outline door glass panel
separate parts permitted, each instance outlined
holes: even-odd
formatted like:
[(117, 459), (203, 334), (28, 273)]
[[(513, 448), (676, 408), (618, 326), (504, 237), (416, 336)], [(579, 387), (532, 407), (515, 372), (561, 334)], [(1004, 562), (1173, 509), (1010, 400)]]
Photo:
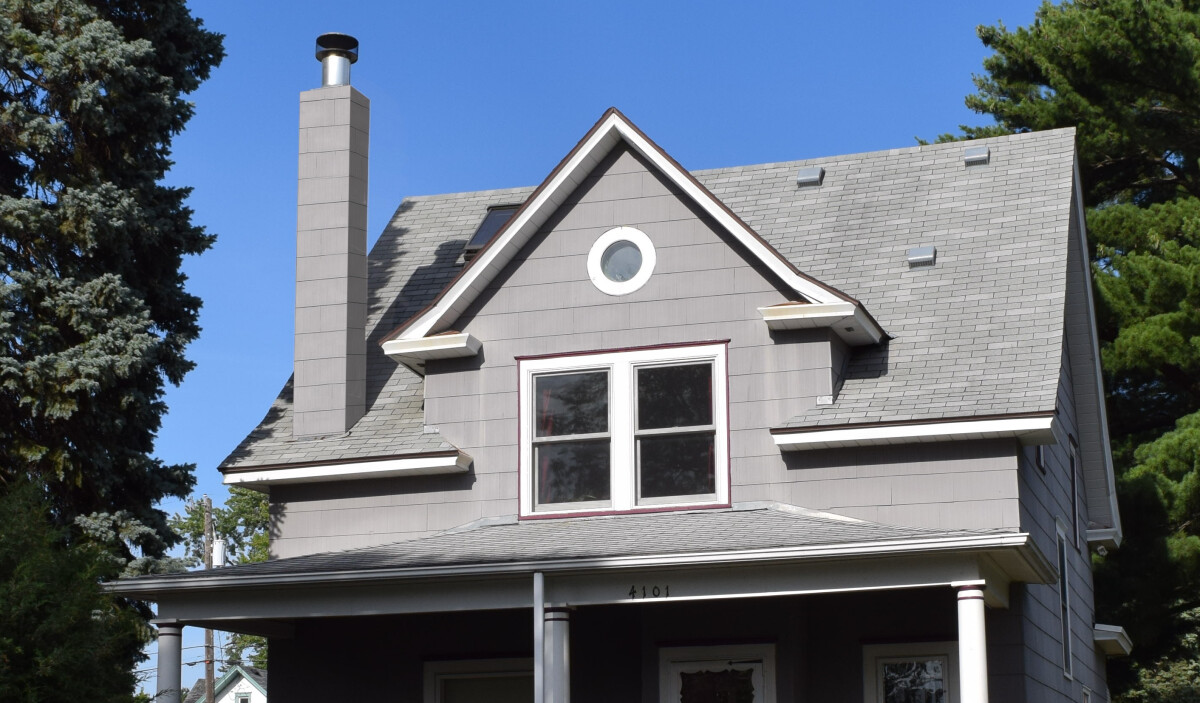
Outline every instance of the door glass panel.
[(713, 445), (714, 435), (710, 432), (678, 436), (657, 436), (643, 437), (638, 440), (639, 460), (639, 498), (715, 494), (716, 489), (714, 468)]
[(539, 504), (610, 500), (610, 440), (603, 439), (586, 441), (567, 441), (535, 445), (536, 488)]
[(646, 367), (637, 369), (637, 383), (638, 429), (644, 430), (666, 428), (711, 425), (713, 421), (712, 398), (712, 363), (700, 363), (674, 366)]
[(534, 699), (532, 674), (481, 676), (446, 678), (441, 679), (441, 695), (439, 703), (531, 703)]
[(681, 673), (680, 703), (755, 703), (755, 691), (753, 683), (753, 670), (726, 669), (718, 671), (707, 670)]
[(940, 658), (885, 661), (881, 663), (881, 669), (884, 703), (943, 703), (947, 702), (946, 661)]
[(535, 433), (537, 437), (546, 437), (607, 432), (608, 428), (608, 371), (587, 372), (538, 376), (535, 380)]

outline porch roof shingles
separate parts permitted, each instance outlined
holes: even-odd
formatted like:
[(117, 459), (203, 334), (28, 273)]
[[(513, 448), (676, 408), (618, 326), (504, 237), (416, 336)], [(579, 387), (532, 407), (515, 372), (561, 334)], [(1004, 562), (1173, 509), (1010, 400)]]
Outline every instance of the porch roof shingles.
[[(858, 299), (892, 338), (886, 345), (855, 350), (835, 402), (797, 417), (777, 419), (780, 427), (817, 427), (856, 423), (929, 420), (1054, 411), (1061, 351), (1067, 248), (1073, 175), (1073, 129), (980, 139), (992, 151), (988, 165), (964, 166), (961, 142), (862, 154), (693, 172), (698, 180), (801, 271)], [(430, 303), (460, 270), (460, 253), (489, 205), (522, 202), (532, 187), (405, 198), (369, 256), (368, 371), (367, 412), (348, 434), (312, 440), (294, 440), (291, 435), (291, 386), (289, 381), (260, 425), (223, 462), (222, 469), (360, 459), (454, 449), (435, 434), (422, 433), (423, 378), (384, 355), (378, 340)], [(915, 246), (936, 246), (937, 265), (909, 268), (904, 252)], [(821, 187), (797, 187), (794, 178), (800, 167), (820, 165), (827, 170)]]
[(385, 570), (630, 557), (684, 555), (795, 547), (830, 546), (1000, 534), (1008, 534), (1011, 530), (946, 530), (896, 526), (835, 517), (784, 507), (733, 508), (729, 509), (532, 520), (452, 530), (420, 539), (352, 550), (322, 553), (155, 578), (213, 578)]

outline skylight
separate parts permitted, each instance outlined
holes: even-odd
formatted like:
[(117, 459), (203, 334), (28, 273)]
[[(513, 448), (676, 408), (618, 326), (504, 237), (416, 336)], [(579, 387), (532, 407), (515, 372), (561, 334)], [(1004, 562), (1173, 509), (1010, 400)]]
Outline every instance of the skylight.
[(464, 260), (470, 261), (475, 255), (508, 221), (520, 206), (516, 204), (490, 206), (483, 220), (467, 244), (464, 249)]

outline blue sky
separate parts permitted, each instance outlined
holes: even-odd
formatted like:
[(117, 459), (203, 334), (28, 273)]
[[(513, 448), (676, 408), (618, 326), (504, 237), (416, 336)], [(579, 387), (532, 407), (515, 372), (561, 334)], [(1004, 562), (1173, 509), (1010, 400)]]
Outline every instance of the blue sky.
[[(320, 66), (314, 57), (315, 36), (330, 31), (350, 33), (362, 44), (351, 82), (372, 100), (368, 236), (374, 240), (404, 196), (538, 184), (609, 106), (616, 106), (687, 169), (700, 169), (905, 147), (963, 124), (987, 123), (962, 105), (987, 53), (974, 32), (979, 24), (1029, 25), (1039, 4), (1033, 0), (870, 2), (865, 0), (766, 2), (433, 2), (429, 3), (194, 0), (188, 4), (209, 28), (225, 35), (226, 61), (193, 96), (197, 114), (175, 141), (171, 184), (191, 186), (195, 221), (219, 237), (213, 250), (185, 262), (190, 291), (204, 299), (201, 337), (187, 351), (198, 367), (166, 397), (169, 409), (158, 437), (156, 454), (165, 461), (197, 464), (197, 491), (222, 502), (226, 494), (215, 467), (262, 416), (288, 376), (292, 364), (298, 93), (320, 85)], [(186, 668), (185, 686), (194, 681), (200, 667)], [(182, 509), (176, 501), (163, 505), (171, 513)]]

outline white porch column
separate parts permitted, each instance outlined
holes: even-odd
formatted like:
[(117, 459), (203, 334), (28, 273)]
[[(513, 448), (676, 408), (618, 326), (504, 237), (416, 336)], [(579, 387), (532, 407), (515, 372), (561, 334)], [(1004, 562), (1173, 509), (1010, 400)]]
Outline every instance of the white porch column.
[(987, 657), (983, 584), (977, 585), (964, 585), (958, 587), (958, 628), (960, 703), (988, 703), (988, 690)]
[(563, 607), (547, 607), (545, 611), (545, 635), (544, 672), (545, 680), (544, 699), (545, 703), (570, 703), (569, 630), (570, 609)]
[(157, 651), (157, 674), (155, 703), (181, 703), (182, 626), (173, 624), (158, 624)]
[(545, 703), (545, 655), (544, 638), (545, 632), (544, 589), (544, 574), (536, 571), (533, 575), (533, 593), (534, 663), (534, 703)]

